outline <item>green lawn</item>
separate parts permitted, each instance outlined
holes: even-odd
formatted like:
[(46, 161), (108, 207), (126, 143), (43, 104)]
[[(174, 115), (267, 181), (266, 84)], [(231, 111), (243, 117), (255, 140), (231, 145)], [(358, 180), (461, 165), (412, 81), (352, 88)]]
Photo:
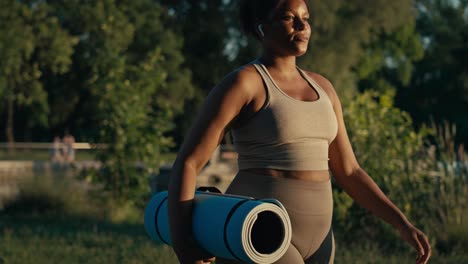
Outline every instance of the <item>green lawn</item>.
[[(99, 191), (95, 193), (94, 189), (84, 188), (82, 183), (70, 177), (61, 177), (61, 175), (42, 175), (20, 185), (20, 195), (12, 201), (7, 200), (4, 208), (0, 210), (0, 264), (6, 263), (10, 264), (89, 263), (140, 263), (163, 264), (178, 263), (170, 247), (154, 243), (146, 234), (142, 223), (143, 213), (136, 208), (114, 207), (107, 201), (108, 197)], [(407, 248), (400, 251), (396, 249), (380, 250), (376, 245), (381, 243), (360, 237), (355, 238), (350, 244), (343, 241), (350, 241), (346, 234), (336, 232), (336, 263), (393, 263), (398, 264), (413, 263), (416, 255)], [(468, 263), (468, 254), (466, 250), (468, 243), (468, 227), (461, 225), (448, 230), (446, 239), (440, 241), (438, 248), (451, 255), (442, 255), (435, 253), (430, 263)]]
[(0, 263), (22, 264), (33, 263), (37, 264), (46, 263), (159, 263), (176, 263), (176, 259), (169, 247), (153, 243), (144, 232), (143, 225), (131, 224), (115, 224), (88, 220), (27, 217), (0, 217)]
[[(0, 263), (22, 264), (35, 263), (33, 264), (50, 263), (150, 263), (155, 264), (162, 263), (177, 263), (176, 258), (169, 247), (153, 243), (146, 235), (142, 224), (116, 224), (104, 221), (97, 221), (82, 219), (47, 217), (33, 217), (29, 216), (15, 217), (0, 215)], [(369, 245), (353, 246), (341, 245), (338, 240), (335, 263), (393, 263), (397, 264), (414, 263), (414, 256), (410, 254), (398, 254), (394, 252), (381, 252)], [(431, 263), (468, 263), (468, 254), (448, 256), (434, 256)]]

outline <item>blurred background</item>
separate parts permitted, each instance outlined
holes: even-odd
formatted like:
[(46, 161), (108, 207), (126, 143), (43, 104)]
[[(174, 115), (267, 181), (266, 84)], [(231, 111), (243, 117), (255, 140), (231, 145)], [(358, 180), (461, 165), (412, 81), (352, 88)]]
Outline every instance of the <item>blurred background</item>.
[[(259, 56), (259, 43), (241, 33), (238, 18), (238, 0), (98, 0), (92, 1), (66, 0), (0, 0), (0, 245), (0, 263), (177, 263), (170, 247), (153, 243), (143, 230), (143, 208), (153, 193), (166, 188), (172, 161), (205, 96), (229, 72)], [(468, 158), (466, 154), (468, 139), (468, 0), (396, 0), (392, 1), (338, 0), (311, 0), (312, 35), (308, 53), (298, 60), (302, 68), (322, 74), (334, 84), (342, 102), (349, 135), (360, 164), (409, 218), (429, 235), (434, 249), (433, 263), (468, 263)], [(336, 263), (411, 263), (416, 254), (399, 239), (395, 230), (356, 205), (339, 187), (334, 187), (334, 227), (337, 244)], [(236, 157), (228, 132), (221, 146), (200, 174), (199, 185), (215, 185), (223, 190), (236, 173)]]

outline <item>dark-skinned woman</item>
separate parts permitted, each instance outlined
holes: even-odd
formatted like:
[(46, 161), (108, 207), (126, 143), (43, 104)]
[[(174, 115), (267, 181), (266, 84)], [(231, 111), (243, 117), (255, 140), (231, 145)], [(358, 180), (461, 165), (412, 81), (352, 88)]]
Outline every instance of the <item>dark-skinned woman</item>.
[[(231, 72), (210, 92), (179, 152), (173, 168), (169, 189), (169, 216), (173, 247), (181, 263), (209, 263), (214, 261), (214, 256), (210, 256), (197, 246), (191, 235), (191, 213), (197, 176), (223, 138), (226, 131), (231, 129), (238, 156), (239, 171), (225, 193), (262, 198), (276, 198), (285, 206), (291, 220), (292, 230), (292, 240), (285, 255), (275, 263), (287, 264), (314, 263), (333, 263), (335, 249), (331, 224), (333, 207), (330, 171), (339, 185), (359, 204), (397, 229), (405, 240), (416, 249), (418, 255), (415, 263), (427, 263), (432, 251), (426, 236), (409, 222), (402, 212), (392, 203), (371, 178), (359, 165), (349, 141), (343, 117), (340, 101), (330, 81), (316, 73), (302, 70), (296, 64), (296, 58), (306, 53), (311, 33), (309, 7), (305, 0), (248, 0), (241, 3), (241, 22), (244, 31), (257, 37), (263, 48), (261, 56)], [(218, 258), (215, 263), (240, 263), (236, 261)]]

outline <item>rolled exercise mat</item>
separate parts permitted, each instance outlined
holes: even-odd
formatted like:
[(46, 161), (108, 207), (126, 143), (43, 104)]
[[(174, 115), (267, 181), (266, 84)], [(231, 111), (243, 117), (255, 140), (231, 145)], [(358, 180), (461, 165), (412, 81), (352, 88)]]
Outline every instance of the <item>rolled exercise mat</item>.
[[(215, 256), (230, 259), (234, 259), (249, 263), (273, 263), (284, 255), (290, 244), (292, 233), (290, 219), (285, 209), (279, 201), (272, 199), (259, 200), (249, 197), (196, 191), (192, 215), (192, 225), (193, 235), (199, 246)], [(148, 204), (145, 210), (144, 222), (146, 231), (153, 240), (171, 245), (168, 217), (167, 202), (167, 191), (163, 191), (154, 195)]]

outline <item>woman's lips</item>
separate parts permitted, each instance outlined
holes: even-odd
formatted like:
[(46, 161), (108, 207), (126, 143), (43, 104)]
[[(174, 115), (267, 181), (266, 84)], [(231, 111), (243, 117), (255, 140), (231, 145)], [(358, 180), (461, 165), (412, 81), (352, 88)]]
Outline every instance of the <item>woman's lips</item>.
[(293, 41), (302, 42), (307, 42), (309, 39), (309, 37), (304, 35), (297, 35), (293, 37)]

